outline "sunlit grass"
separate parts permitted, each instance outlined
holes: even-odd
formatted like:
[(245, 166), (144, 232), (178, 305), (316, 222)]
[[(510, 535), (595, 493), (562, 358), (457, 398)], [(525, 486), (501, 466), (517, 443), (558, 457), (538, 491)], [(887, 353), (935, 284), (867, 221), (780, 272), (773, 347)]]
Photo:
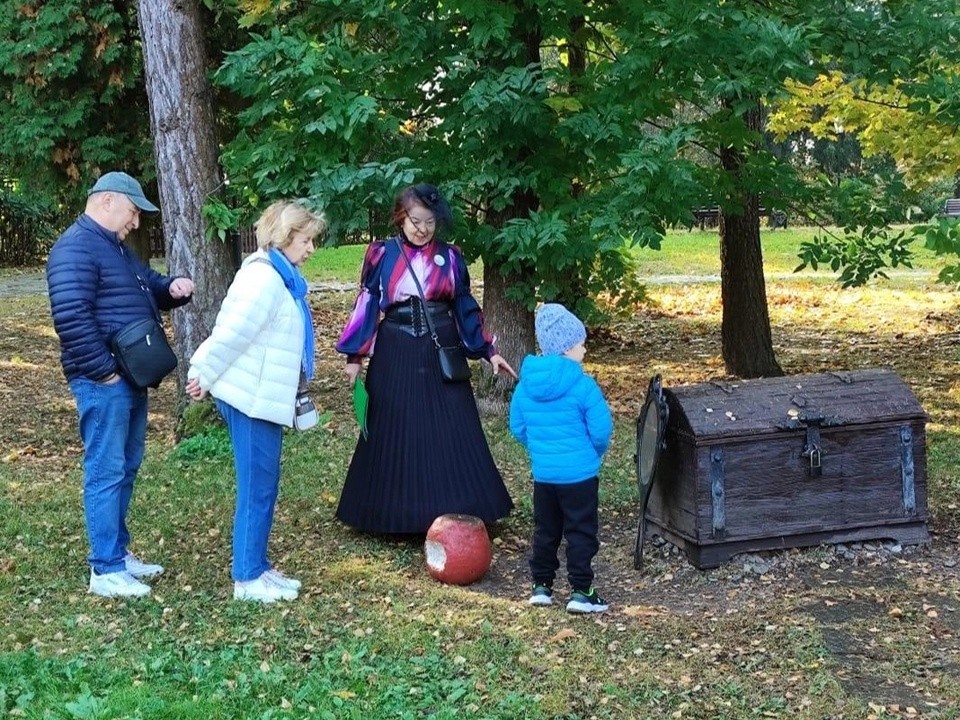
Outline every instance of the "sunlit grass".
[[(691, 276), (718, 276), (720, 272), (720, 240), (719, 233), (715, 230), (669, 231), (660, 250), (640, 249), (634, 251), (640, 261), (642, 276), (668, 276), (672, 275)], [(801, 244), (812, 239), (819, 232), (816, 228), (804, 227), (784, 230), (761, 229), (761, 243), (765, 274), (771, 276), (791, 278), (800, 262), (798, 255)], [(912, 246), (915, 256), (912, 265), (915, 270), (931, 271), (939, 267), (940, 262), (932, 252), (922, 247), (922, 243), (916, 241)], [(809, 269), (800, 273), (795, 277), (833, 277), (833, 273), (827, 268), (821, 268), (815, 272)], [(909, 272), (909, 268), (897, 268), (890, 271), (894, 276), (905, 271)]]
[[(667, 280), (678, 282), (698, 278), (713, 282), (720, 278), (720, 242), (717, 230), (668, 231), (660, 250), (636, 248), (632, 251), (639, 263), (638, 276), (660, 282)], [(837, 275), (828, 268), (810, 269), (797, 273), (793, 272), (800, 263), (798, 253), (802, 242), (811, 240), (818, 231), (814, 228), (805, 227), (782, 230), (762, 229), (761, 238), (765, 275), (770, 279), (821, 283), (827, 286), (833, 284)], [(365, 245), (349, 246), (319, 248), (304, 266), (305, 275), (315, 283), (357, 283)], [(919, 243), (913, 243), (915, 255), (912, 268), (901, 267), (888, 269), (889, 281), (877, 280), (881, 285), (908, 286), (918, 281), (933, 283), (943, 262)], [(471, 275), (477, 279), (482, 278), (482, 262), (471, 264)]]

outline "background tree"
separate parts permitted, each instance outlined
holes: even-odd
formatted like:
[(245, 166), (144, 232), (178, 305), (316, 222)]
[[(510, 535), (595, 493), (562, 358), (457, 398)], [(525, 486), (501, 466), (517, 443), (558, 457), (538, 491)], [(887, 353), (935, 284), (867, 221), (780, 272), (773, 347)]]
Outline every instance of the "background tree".
[(225, 161), (238, 190), (255, 206), (258, 195), (301, 190), (322, 200), (342, 222), (341, 234), (384, 227), (364, 209), (372, 203), (386, 206), (397, 187), (413, 178), (434, 180), (456, 196), (466, 231), (456, 238), (470, 256), (484, 259), (485, 307), (492, 326), (504, 329), (511, 359), (531, 349), (529, 312), (537, 299), (563, 299), (588, 316), (601, 295), (634, 302), (631, 266), (622, 252), (631, 244), (657, 247), (667, 227), (691, 221), (690, 208), (716, 202), (723, 208), (722, 245), (723, 350), (728, 372), (743, 376), (779, 374), (767, 313), (759, 233), (759, 206), (803, 205), (816, 198), (790, 163), (772, 153), (763, 138), (764, 109), (784, 95), (787, 81), (810, 82), (819, 68), (873, 30), (892, 42), (900, 16), (865, 5), (833, 4), (825, 14), (821, 4), (798, 0), (775, 7), (753, 2), (634, 2), (628, 6), (568, 1), (550, 4), (465, 0), (437, 8), (431, 3), (354, 3), (337, 1), (300, 6), (266, 2), (253, 3), (246, 22), (270, 28), (221, 67), (218, 80), (250, 102), (240, 119), (246, 131), (227, 147)]
[[(217, 46), (234, 48), (217, 74), (221, 95), (207, 127), (229, 123), (235, 112), (240, 129), (226, 132), (222, 160), (233, 185), (225, 201), (207, 200), (207, 232), (218, 236), (279, 195), (310, 195), (326, 207), (339, 240), (387, 232), (386, 211), (397, 188), (416, 179), (432, 180), (452, 194), (459, 213), (457, 243), (484, 261), (485, 309), (511, 360), (532, 348), (530, 311), (538, 299), (560, 299), (590, 319), (618, 305), (629, 309), (640, 296), (627, 247), (658, 247), (666, 228), (691, 221), (690, 208), (714, 202), (722, 207), (723, 345), (728, 372), (743, 375), (778, 373), (766, 309), (757, 207), (783, 207), (835, 220), (848, 230), (846, 237), (806, 248), (805, 262), (838, 262), (843, 282), (860, 282), (890, 264), (908, 259), (909, 237), (887, 228), (912, 192), (905, 161), (853, 177), (812, 178), (766, 139), (764, 114), (798, 88), (816, 88), (817, 79), (838, 71), (859, 98), (904, 97), (908, 116), (950, 128), (956, 114), (956, 2), (892, 0), (856, 3), (789, 0), (776, 6), (745, 0), (640, 0), (625, 5), (563, 0), (547, 5), (529, 0), (458, 0), (448, 3), (335, 0), (301, 3), (273, 0), (237, 0), (244, 16), (231, 24), (233, 3), (218, 4)], [(16, 155), (18, 125), (55, 107), (70, 122), (52, 123), (48, 136), (93, 136), (97, 121), (83, 92), (87, 64), (99, 68), (98, 78), (113, 77), (107, 67), (135, 70), (136, 58), (122, 53), (116, 37), (129, 30), (130, 13), (114, 3), (73, 0), (61, 4), (0, 2), (12, 38), (0, 45), (0, 57), (9, 58), (5, 90), (19, 114), (0, 127), (0, 158), (25, 172), (28, 164)], [(90, 76), (109, 117), (123, 82), (102, 87)], [(191, 202), (209, 192), (211, 176), (201, 174), (189, 191)], [(71, 115), (64, 100), (75, 82), (82, 113)], [(42, 161), (57, 168), (64, 156), (51, 150)], [(869, 155), (866, 127), (856, 137)], [(169, 133), (169, 115), (153, 129)], [(51, 48), (70, 47), (66, 61)], [(236, 39), (254, 30), (243, 48)], [(812, 133), (812, 121), (794, 131)], [(144, 37), (146, 47), (165, 39)]]
[(15, 180), (20, 194), (54, 211), (63, 211), (65, 220), (78, 212), (87, 190), (101, 173), (111, 169), (123, 169), (148, 182), (152, 180), (149, 124), (142, 89), (142, 70), (135, 7), (107, 0), (64, 0), (54, 3), (37, 0), (0, 0), (0, 130), (0, 166), (7, 177)]
[[(141, 179), (149, 196), (156, 197), (152, 142), (136, 4), (104, 0), (66, 0), (54, 3), (31, 0), (0, 0), (0, 172), (11, 192), (36, 211), (49, 215), (51, 239), (81, 210), (87, 190), (101, 173), (120, 168)], [(218, 5), (217, 14), (208, 14), (203, 25), (218, 65), (223, 48), (236, 44), (240, 35), (246, 37), (228, 6)], [(232, 135), (232, 98), (223, 94), (216, 99), (218, 129)], [(150, 247), (146, 231), (131, 235), (130, 241), (144, 258), (149, 257)], [(154, 219), (144, 216), (144, 229), (152, 229)]]
[[(960, 18), (955, 0), (937, 0), (921, 3), (901, 1), (861, 3), (823, 27), (823, 55), (815, 80), (787, 82), (788, 95), (777, 103), (770, 124), (779, 137), (802, 131), (820, 140), (836, 143), (852, 133), (873, 165), (873, 172), (831, 180), (822, 176), (813, 181), (807, 212), (812, 218), (826, 218), (840, 226), (840, 233), (825, 231), (802, 249), (803, 266), (828, 265), (838, 272), (843, 285), (857, 285), (900, 264), (910, 265), (912, 240), (920, 234), (937, 253), (954, 256), (960, 253), (960, 233), (955, 222), (933, 218), (933, 224), (907, 229), (891, 226), (897, 222), (926, 220), (943, 199), (924, 198), (924, 191), (931, 187), (949, 193), (950, 180), (960, 168), (957, 126), (960, 122), (960, 84), (957, 71), (960, 66)], [(945, 266), (940, 279), (955, 283), (960, 279), (960, 265)]]
[[(169, 274), (193, 277), (197, 283), (194, 301), (173, 313), (177, 350), (180, 358), (189, 358), (209, 333), (233, 273), (231, 248), (223, 241), (208, 242), (202, 210), (205, 200), (222, 187), (218, 166), (218, 151), (207, 59), (199, 3), (195, 0), (139, 0), (138, 4), (146, 83), (155, 148), (160, 200)], [(180, 387), (184, 385), (187, 363), (181, 363), (179, 370)]]
[[(660, 122), (683, 131), (682, 154), (698, 148), (708, 151), (695, 168), (703, 205), (720, 206), (721, 292), (723, 311), (721, 334), (723, 358), (728, 373), (745, 377), (782, 375), (775, 355), (767, 305), (760, 238), (760, 205), (783, 207), (783, 198), (797, 193), (800, 187), (792, 167), (772, 154), (763, 136), (766, 104), (781, 93), (785, 79), (808, 74), (810, 30), (793, 22), (783, 9), (752, 2), (666, 4), (659, 13), (657, 66), (659, 71), (653, 91), (663, 93), (663, 102), (678, 108)], [(693, 113), (678, 112), (685, 105), (697, 110)]]
[(270, 29), (232, 55), (218, 73), (218, 81), (247, 100), (250, 107), (239, 115), (244, 131), (225, 148), (224, 159), (239, 206), (256, 205), (260, 197), (300, 191), (322, 200), (334, 221), (333, 234), (342, 238), (366, 231), (387, 232), (386, 213), (370, 214), (368, 207), (388, 208), (398, 187), (417, 178), (436, 182), (452, 195), (459, 213), (456, 241), (484, 263), (484, 309), (507, 357), (514, 361), (532, 349), (531, 311), (537, 299), (562, 298), (585, 316), (594, 313), (596, 298), (603, 294), (628, 306), (640, 296), (625, 247), (627, 243), (658, 244), (667, 219), (685, 217), (695, 190), (689, 171), (676, 159), (679, 137), (670, 133), (642, 133), (643, 118), (658, 114), (629, 67), (623, 67), (619, 55), (626, 52), (620, 39), (607, 28), (616, 9), (591, 4), (589, 26), (580, 2), (537, 3), (472, 0), (436, 7), (434, 3), (318, 2), (285, 14), (280, 4), (259, 3), (247, 22)]
[(723, 319), (723, 356), (728, 372), (743, 376), (779, 374), (780, 370), (773, 351), (764, 289), (757, 206), (761, 202), (769, 208), (788, 207), (811, 217), (829, 216), (844, 227), (852, 241), (834, 246), (813, 245), (804, 249), (806, 261), (830, 258), (843, 268), (842, 283), (860, 282), (888, 264), (897, 265), (907, 258), (905, 233), (889, 227), (900, 215), (909, 187), (897, 168), (833, 182), (817, 176), (813, 182), (764, 141), (765, 109), (786, 99), (785, 89), (813, 82), (815, 76), (840, 67), (866, 89), (911, 85), (915, 102), (909, 102), (906, 124), (925, 125), (918, 115), (930, 112), (931, 87), (944, 96), (953, 85), (950, 72), (939, 83), (930, 80), (956, 59), (957, 5), (951, 0), (920, 4), (906, 1), (825, 4), (795, 0), (774, 4), (735, 0), (723, 3), (662, 3), (646, 9), (648, 21), (661, 29), (661, 40), (636, 34), (626, 45), (632, 48), (656, 46), (657, 76), (649, 91), (664, 92), (664, 104), (691, 105), (702, 114), (698, 122), (674, 113), (661, 121), (664, 127), (686, 128), (685, 153), (692, 147), (705, 148), (716, 160), (699, 164), (697, 177), (707, 197), (722, 207), (721, 240)]

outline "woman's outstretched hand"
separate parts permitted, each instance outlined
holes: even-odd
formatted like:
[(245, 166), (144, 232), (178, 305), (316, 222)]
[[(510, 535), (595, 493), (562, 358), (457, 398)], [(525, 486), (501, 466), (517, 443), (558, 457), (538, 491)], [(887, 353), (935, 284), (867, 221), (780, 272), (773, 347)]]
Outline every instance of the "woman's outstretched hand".
[(492, 367), (492, 371), (494, 375), (498, 375), (501, 369), (515, 379), (517, 379), (517, 374), (508, 362), (500, 355), (497, 354), (488, 359)]

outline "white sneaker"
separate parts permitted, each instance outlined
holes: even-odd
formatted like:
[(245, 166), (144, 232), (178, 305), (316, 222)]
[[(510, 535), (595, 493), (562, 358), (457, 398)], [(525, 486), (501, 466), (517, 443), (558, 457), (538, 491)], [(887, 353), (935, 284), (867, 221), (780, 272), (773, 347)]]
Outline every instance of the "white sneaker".
[(280, 600), (295, 600), (298, 596), (297, 590), (281, 586), (270, 577), (269, 571), (265, 571), (259, 578), (249, 581), (235, 582), (233, 599), (270, 603)]
[(136, 579), (133, 575), (126, 571), (121, 571), (99, 575), (91, 568), (89, 588), (89, 593), (105, 597), (139, 597), (149, 595), (151, 591), (151, 587)]
[(137, 578), (150, 578), (161, 574), (165, 571), (162, 565), (145, 563), (132, 553), (127, 553), (124, 559), (127, 572)]
[(301, 581), (295, 578), (286, 575), (281, 571), (275, 568), (272, 568), (264, 573), (272, 582), (278, 586), (288, 588), (297, 591), (301, 589), (302, 585)]

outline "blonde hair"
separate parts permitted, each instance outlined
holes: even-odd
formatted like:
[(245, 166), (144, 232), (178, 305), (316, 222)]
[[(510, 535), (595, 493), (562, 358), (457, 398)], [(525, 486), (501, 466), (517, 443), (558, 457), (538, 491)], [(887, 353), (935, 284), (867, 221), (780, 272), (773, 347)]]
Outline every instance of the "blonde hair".
[(304, 233), (313, 238), (325, 232), (327, 228), (326, 218), (322, 212), (316, 213), (308, 209), (302, 201), (292, 200), (281, 200), (273, 203), (263, 212), (255, 225), (257, 244), (259, 248), (264, 250), (274, 247), (280, 249), (289, 245), (295, 234)]

